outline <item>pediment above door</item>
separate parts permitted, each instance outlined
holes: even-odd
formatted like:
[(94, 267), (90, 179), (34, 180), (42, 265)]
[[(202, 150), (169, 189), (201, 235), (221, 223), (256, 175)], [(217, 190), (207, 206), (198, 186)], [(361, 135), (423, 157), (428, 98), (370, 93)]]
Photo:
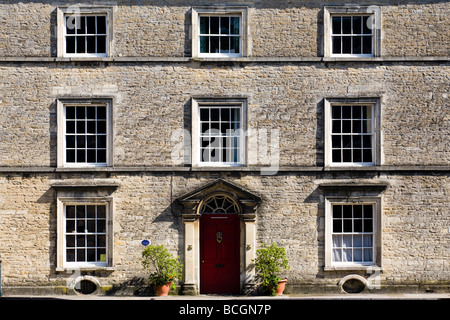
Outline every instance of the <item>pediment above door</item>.
[(231, 198), (237, 203), (239, 208), (237, 213), (245, 220), (250, 219), (256, 219), (256, 209), (261, 201), (261, 198), (253, 193), (223, 179), (218, 179), (192, 191), (174, 200), (183, 206), (182, 213), (183, 219), (194, 220), (198, 219), (201, 215), (200, 209), (203, 201), (215, 195), (224, 195)]

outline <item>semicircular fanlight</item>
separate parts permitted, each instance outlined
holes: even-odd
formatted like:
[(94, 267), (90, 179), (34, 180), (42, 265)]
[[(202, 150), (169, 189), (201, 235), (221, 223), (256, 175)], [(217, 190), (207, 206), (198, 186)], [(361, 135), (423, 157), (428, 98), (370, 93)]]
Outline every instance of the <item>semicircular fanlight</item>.
[(204, 213), (208, 214), (231, 214), (240, 212), (239, 206), (234, 199), (226, 195), (221, 194), (217, 194), (210, 197), (203, 202), (199, 211), (199, 213), (204, 214)]

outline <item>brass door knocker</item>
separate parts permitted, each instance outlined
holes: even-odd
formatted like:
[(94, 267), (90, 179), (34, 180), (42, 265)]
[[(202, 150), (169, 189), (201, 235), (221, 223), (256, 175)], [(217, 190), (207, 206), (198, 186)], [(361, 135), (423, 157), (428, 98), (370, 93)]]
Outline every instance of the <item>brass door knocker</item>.
[(223, 239), (222, 236), (222, 232), (217, 232), (216, 235), (216, 239), (218, 243), (221, 243)]

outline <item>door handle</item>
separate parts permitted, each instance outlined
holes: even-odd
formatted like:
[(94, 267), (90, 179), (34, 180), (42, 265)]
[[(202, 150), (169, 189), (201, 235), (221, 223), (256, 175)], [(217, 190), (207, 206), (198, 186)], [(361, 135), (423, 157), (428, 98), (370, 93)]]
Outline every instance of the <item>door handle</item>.
[(222, 236), (222, 232), (217, 232), (216, 235), (216, 239), (218, 243), (221, 243), (223, 239)]

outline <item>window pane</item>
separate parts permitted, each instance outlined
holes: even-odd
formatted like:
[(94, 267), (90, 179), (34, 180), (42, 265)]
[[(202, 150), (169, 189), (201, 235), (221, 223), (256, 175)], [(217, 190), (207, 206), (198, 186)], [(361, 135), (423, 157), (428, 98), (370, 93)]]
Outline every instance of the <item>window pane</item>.
[(373, 232), (373, 223), (372, 219), (364, 219), (363, 224), (364, 228), (363, 232)]
[(362, 150), (360, 149), (353, 149), (353, 157), (352, 161), (357, 163), (362, 162)]
[(100, 107), (97, 107), (97, 119), (100, 120), (105, 120), (106, 118), (106, 107), (102, 106), (98, 106)]
[(76, 107), (76, 118), (79, 119), (85, 119), (85, 107), (79, 106), (80, 107)]
[(350, 36), (346, 36), (342, 37), (342, 53), (345, 54), (351, 54), (351, 41), (352, 37)]
[(344, 135), (343, 134), (342, 139), (343, 148), (351, 148), (351, 139), (352, 141), (351, 137), (353, 136), (348, 135)]
[(356, 148), (361, 148), (361, 144), (362, 140), (361, 141), (361, 137), (362, 136), (357, 135), (353, 136), (353, 147)]
[(365, 34), (372, 34), (372, 16), (363, 16), (362, 23), (362, 28), (363, 26), (362, 33)]
[(97, 136), (97, 148), (106, 148), (106, 136), (104, 135), (101, 135)]
[(71, 135), (67, 135), (66, 138), (66, 148), (75, 148), (75, 136)]
[(66, 206), (66, 218), (75, 218), (75, 206)]
[(67, 150), (66, 153), (66, 162), (70, 163), (74, 163), (75, 161), (75, 150)]
[(86, 40), (87, 40), (87, 53), (96, 53), (96, 41), (95, 36), (88, 36)]
[(95, 262), (96, 260), (96, 250), (94, 249), (88, 249), (87, 252), (87, 261), (90, 262)]
[(85, 148), (85, 136), (83, 135), (78, 135), (76, 138), (76, 144), (77, 148)]
[(86, 110), (86, 117), (87, 119), (91, 119), (95, 120), (96, 116), (96, 107), (87, 107)]
[(66, 258), (67, 262), (74, 262), (75, 260), (75, 250), (73, 249), (70, 249), (66, 250)]
[(85, 241), (85, 235), (78, 235), (77, 237), (76, 235), (77, 242), (76, 240), (77, 244), (76, 244), (78, 248), (83, 247), (85, 247), (86, 246)]
[(106, 232), (106, 220), (102, 220), (104, 219), (101, 220), (97, 220), (97, 231), (98, 233), (102, 233)]
[(352, 249), (344, 249), (343, 252), (343, 261), (346, 262), (352, 262)]
[(334, 249), (333, 252), (333, 257), (332, 257), (334, 262), (342, 262), (342, 250), (340, 249)]
[(230, 53), (239, 53), (240, 51), (240, 38), (238, 37), (230, 37)]
[(230, 34), (240, 35), (240, 18), (238, 17), (231, 17), (230, 20)]
[(85, 257), (85, 249), (77, 249), (79, 250), (75, 250), (77, 251), (77, 255), (76, 260), (78, 262), (84, 262), (86, 260)]
[(209, 37), (207, 36), (201, 36), (200, 39), (200, 52), (203, 53), (209, 53)]
[(100, 134), (106, 134), (106, 121), (98, 121), (97, 124), (97, 133)]
[(363, 149), (363, 162), (373, 162), (373, 158), (372, 151), (371, 149)]
[(343, 132), (341, 130), (341, 120), (333, 120), (332, 123), (332, 133), (339, 133)]
[(372, 235), (363, 235), (363, 243), (364, 247), (372, 247)]
[(96, 17), (94, 16), (87, 16), (87, 34), (96, 34)]
[(372, 218), (373, 216), (373, 206), (371, 205), (364, 205), (364, 218)]
[(229, 17), (220, 17), (220, 33), (223, 34), (228, 34), (230, 33), (230, 29), (229, 27), (230, 21)]
[(352, 150), (350, 149), (346, 149), (342, 150), (342, 162), (348, 162), (348, 163), (352, 162)]
[(335, 162), (340, 162), (342, 161), (341, 154), (341, 150), (332, 150), (332, 161)]
[(335, 34), (341, 34), (341, 17), (339, 16), (335, 16), (333, 17), (332, 18), (332, 33)]
[(352, 119), (352, 107), (350, 106), (343, 106), (342, 109), (342, 119)]
[(97, 44), (97, 48), (96, 53), (102, 54), (106, 54), (106, 36), (97, 36), (96, 38)]
[(79, 233), (84, 233), (85, 231), (85, 220), (77, 220), (76, 225), (76, 230), (77, 228), (76, 232)]
[(66, 53), (75, 53), (75, 37), (66, 37)]
[(210, 34), (219, 34), (219, 17), (210, 17)]
[(97, 16), (97, 34), (106, 34), (106, 16)]
[(355, 219), (354, 222), (354, 232), (362, 232), (362, 219)]
[(341, 218), (342, 216), (342, 206), (340, 205), (333, 205), (333, 218)]
[(335, 54), (341, 54), (341, 43), (342, 37), (338, 36), (333, 36), (332, 39), (332, 53)]
[(363, 36), (363, 54), (372, 54), (372, 36)]
[(95, 149), (93, 150), (87, 150), (87, 154), (86, 152), (87, 157), (86, 161), (89, 163), (94, 163), (98, 162), (96, 160), (96, 153), (97, 153)]
[(343, 232), (348, 233), (354, 232), (353, 231), (352, 224), (352, 220), (350, 219), (344, 219), (343, 222)]
[(209, 34), (209, 17), (200, 17), (200, 34)]
[(351, 39), (353, 39), (353, 54), (361, 54), (362, 48), (361, 42), (363, 37), (355, 36)]
[(76, 47), (76, 53), (86, 53), (86, 48), (85, 43), (86, 39), (85, 38), (87, 37), (81, 36), (77, 36)]
[(95, 207), (97, 207), (93, 205), (90, 205), (86, 206), (87, 217), (90, 218), (95, 218)]
[(353, 23), (353, 34), (360, 34), (362, 31), (362, 17), (360, 16), (354, 16), (352, 17)]
[(210, 38), (210, 49), (209, 53), (219, 53), (219, 37), (217, 36), (213, 36), (211, 37)]
[(221, 53), (229, 53), (229, 45), (230, 45), (229, 41), (229, 37), (221, 37)]
[(341, 106), (334, 106), (330, 107), (332, 108), (332, 118), (335, 119), (341, 119)]
[(87, 124), (87, 133), (91, 134), (95, 134), (96, 132), (96, 122), (94, 121), (88, 121)]
[(77, 150), (76, 153), (76, 162), (86, 162), (86, 155), (85, 150)]
[(338, 233), (342, 232), (342, 220), (340, 219), (334, 219), (333, 222), (333, 232)]
[(76, 206), (76, 217), (77, 219), (84, 218), (86, 217), (86, 213), (85, 206), (83, 205), (78, 205), (80, 206)]
[(343, 16), (342, 19), (342, 33), (345, 34), (351, 34), (351, 17), (349, 16)]
[(71, 248), (71, 247), (75, 247), (75, 236), (73, 235), (70, 235), (66, 236), (66, 247)]
[(363, 242), (362, 241), (362, 235), (354, 235), (353, 238), (353, 247), (362, 247)]
[(87, 232), (90, 233), (95, 233), (96, 231), (96, 221), (94, 220), (89, 219), (88, 221), (87, 219)]
[(76, 29), (76, 33), (79, 34), (85, 34), (86, 32), (86, 28), (85, 21), (86, 23), (86, 18), (85, 16), (82, 16), (75, 18)]
[(106, 150), (97, 150), (97, 163), (106, 163)]
[(338, 248), (342, 247), (342, 235), (333, 235), (332, 240), (333, 238), (333, 248)]
[(362, 249), (354, 249), (353, 252), (353, 261), (356, 262), (362, 262)]
[(75, 232), (75, 220), (66, 220), (66, 233), (71, 233)]
[(97, 206), (97, 218), (105, 219), (106, 217), (106, 206)]
[(332, 148), (341, 148), (341, 136), (339, 136), (333, 135), (332, 138)]
[(341, 206), (343, 207), (343, 217), (346, 218), (352, 218), (352, 205), (345, 205)]
[(75, 30), (76, 24), (75, 20), (79, 18), (74, 15), (69, 15), (67, 16), (66, 17), (66, 34), (75, 34)]
[(356, 218), (362, 218), (362, 210), (363, 206), (361, 205), (353, 205), (353, 217)]
[(369, 248), (370, 249), (364, 249), (364, 262), (368, 262), (373, 261), (373, 249)]

